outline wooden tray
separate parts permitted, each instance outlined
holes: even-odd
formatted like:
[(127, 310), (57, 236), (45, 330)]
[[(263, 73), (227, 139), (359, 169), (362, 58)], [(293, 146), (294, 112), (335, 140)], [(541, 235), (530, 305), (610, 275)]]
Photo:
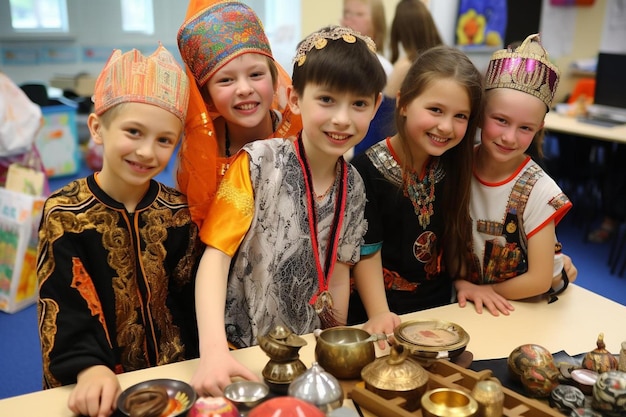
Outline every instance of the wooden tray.
[[(492, 378), (492, 370), (485, 370), (478, 372), (464, 368), (447, 360), (436, 360), (428, 369), (429, 377), (428, 390), (443, 387), (460, 389), (470, 393), (477, 381)], [(402, 408), (405, 400), (399, 397), (389, 400), (383, 398), (366, 389), (362, 382), (353, 386), (349, 394), (353, 401), (358, 405), (365, 416), (388, 417), (422, 417), (421, 409), (413, 412), (408, 411)], [(504, 398), (504, 404), (503, 415), (507, 417), (538, 417), (553, 416), (563, 417), (559, 411), (538, 400), (526, 397), (503, 386)]]

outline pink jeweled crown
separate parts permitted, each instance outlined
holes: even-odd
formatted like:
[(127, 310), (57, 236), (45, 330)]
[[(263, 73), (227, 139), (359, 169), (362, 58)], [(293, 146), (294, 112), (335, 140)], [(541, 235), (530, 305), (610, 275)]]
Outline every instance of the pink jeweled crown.
[(538, 98), (544, 102), (549, 109), (555, 94), (559, 80), (560, 72), (556, 65), (551, 63), (547, 52), (541, 44), (539, 34), (534, 34), (527, 37), (517, 49), (503, 49), (495, 52), (492, 56), (487, 69), (485, 81), (485, 89), (504, 88), (510, 88), (525, 92)]

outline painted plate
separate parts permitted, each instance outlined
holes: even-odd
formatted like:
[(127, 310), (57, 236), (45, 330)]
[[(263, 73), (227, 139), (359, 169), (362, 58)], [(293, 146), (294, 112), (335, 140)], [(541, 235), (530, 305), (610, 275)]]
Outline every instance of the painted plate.
[(464, 350), (469, 341), (469, 336), (462, 327), (454, 323), (438, 320), (412, 320), (403, 323), (394, 330), (394, 335), (399, 342), (408, 346), (412, 351), (427, 352), (456, 351), (460, 349)]

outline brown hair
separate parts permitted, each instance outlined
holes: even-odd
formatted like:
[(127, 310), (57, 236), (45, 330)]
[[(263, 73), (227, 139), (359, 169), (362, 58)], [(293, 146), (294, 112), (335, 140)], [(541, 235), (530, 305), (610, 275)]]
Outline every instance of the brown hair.
[(372, 38), (377, 47), (377, 51), (383, 55), (385, 46), (387, 30), (387, 26), (384, 6), (381, 0), (363, 0), (365, 4), (368, 3), (371, 9), (371, 15), (373, 30), (373, 34)]
[(432, 47), (443, 44), (443, 42), (430, 12), (425, 4), (420, 0), (400, 0), (396, 7), (395, 13), (390, 32), (391, 62), (394, 63), (398, 60), (400, 53), (399, 45), (401, 45), (411, 62), (423, 51)]
[[(321, 85), (338, 91), (377, 96), (382, 90), (386, 82), (386, 75), (375, 52), (371, 50), (363, 39), (356, 37), (354, 42), (350, 43), (341, 38), (334, 40), (330, 37), (326, 37), (327, 44), (320, 49), (313, 47), (304, 54), (305, 59), (303, 63), (295, 62), (293, 68), (292, 82), (294, 90), (299, 94), (303, 94), (306, 85), (311, 83)], [(299, 49), (317, 33), (321, 34), (330, 33), (338, 26), (327, 26), (310, 35), (299, 44)]]
[(446, 176), (446, 187), (442, 189), (441, 201), (443, 209), (442, 217), (446, 219), (442, 245), (446, 264), (452, 277), (457, 277), (469, 270), (471, 259), (471, 248), (472, 236), (469, 206), (473, 160), (473, 148), (477, 130), (483, 111), (483, 77), (466, 55), (455, 48), (443, 45), (426, 50), (420, 54), (408, 71), (400, 90), (395, 114), (395, 118), (404, 153), (406, 157), (402, 167), (405, 172), (413, 163), (411, 152), (407, 144), (406, 117), (401, 114), (401, 109), (405, 108), (427, 88), (434, 80), (452, 79), (465, 88), (469, 98), (471, 111), (466, 132), (460, 143), (439, 157)]

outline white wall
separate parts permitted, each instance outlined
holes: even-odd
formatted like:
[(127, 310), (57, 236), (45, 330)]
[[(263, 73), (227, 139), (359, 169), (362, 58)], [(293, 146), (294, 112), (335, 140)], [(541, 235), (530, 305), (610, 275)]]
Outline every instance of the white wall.
[[(7, 40), (6, 31), (10, 24), (9, 0), (0, 0), (0, 47), (35, 48), (54, 45), (79, 47), (86, 46), (109, 46), (123, 49), (155, 47), (157, 41), (161, 41), (176, 54), (176, 33), (185, 16), (187, 0), (154, 0), (155, 34), (150, 36), (142, 35), (127, 35), (122, 33), (119, 0), (67, 0), (72, 38), (63, 40), (42, 39), (26, 41)], [(262, 17), (276, 57), (289, 72), (291, 58), (297, 42), (305, 35), (325, 25), (338, 24), (342, 13), (342, 0), (302, 0), (298, 3), (293, 0), (246, 0), (254, 9), (264, 8), (259, 13)], [(571, 82), (567, 78), (569, 64), (575, 59), (596, 56), (600, 46), (607, 3), (625, 0), (597, 0), (592, 7), (551, 7), (546, 14), (551, 20), (543, 21), (542, 26), (559, 26), (563, 15), (573, 15), (569, 21), (574, 28), (569, 39), (572, 47), (555, 57), (565, 76), (558, 88), (562, 95), (571, 90)], [(83, 71), (97, 76), (104, 63), (87, 63), (80, 60), (74, 64), (55, 64), (11, 66), (0, 63), (0, 69), (18, 83), (34, 80), (46, 82), (57, 74), (74, 75)], [(454, 29), (459, 0), (428, 0), (429, 7), (446, 43), (452, 45), (454, 41)], [(470, 56), (479, 69), (484, 69), (490, 57), (490, 52)], [(397, 0), (383, 0), (388, 22), (392, 20)], [(546, 30), (544, 41), (550, 43), (560, 39), (550, 39)], [(266, 20), (263, 15), (266, 10), (272, 15)], [(552, 32), (555, 36), (565, 32), (557, 30)], [(282, 25), (278, 20), (287, 21), (287, 26)], [(544, 0), (544, 7), (548, 7), (548, 0)], [(289, 34), (287, 41), (281, 35)]]
[(10, 27), (10, 17), (9, 0), (0, 0), (0, 47), (20, 49), (24, 48), (61, 47), (76, 47), (79, 51), (77, 63), (67, 64), (18, 65), (8, 65), (0, 63), (0, 69), (17, 83), (36, 80), (46, 82), (57, 74), (74, 75), (82, 71), (96, 76), (104, 64), (103, 62), (92, 63), (81, 61), (80, 50), (85, 46), (94, 46), (115, 47), (126, 50), (136, 47), (141, 49), (145, 47), (155, 49), (157, 42), (161, 40), (168, 49), (176, 45), (176, 33), (186, 14), (186, 2), (171, 0), (154, 0), (155, 35), (136, 34), (128, 35), (121, 32), (121, 13), (119, 0), (67, 0), (71, 38), (57, 40), (53, 37), (36, 37), (30, 41), (27, 36), (15, 41), (7, 37), (6, 29)]
[[(13, 81), (19, 84), (29, 81), (36, 81), (46, 83), (56, 75), (74, 75), (84, 72), (97, 76), (105, 62), (90, 62), (81, 58), (83, 47), (105, 47), (107, 52), (115, 48), (126, 50), (137, 48), (146, 53), (155, 49), (158, 41), (162, 42), (175, 56), (179, 57), (176, 40), (177, 32), (185, 17), (187, 5), (187, 0), (153, 0), (154, 7), (155, 33), (151, 35), (122, 33), (121, 28), (120, 0), (67, 0), (70, 35), (62, 37), (44, 36), (16, 38), (7, 31), (11, 27), (10, 18), (9, 0), (0, 0), (0, 48), (8, 48), (12, 50), (38, 50), (52, 47), (67, 48), (77, 48), (78, 58), (75, 63), (55, 64), (46, 63), (31, 65), (8, 65), (0, 58), (0, 70), (7, 74)], [(256, 10), (263, 21), (276, 59), (284, 66), (290, 66), (293, 53), (300, 38), (300, 5), (290, 0), (243, 0)], [(272, 15), (265, 19), (265, 12)]]

